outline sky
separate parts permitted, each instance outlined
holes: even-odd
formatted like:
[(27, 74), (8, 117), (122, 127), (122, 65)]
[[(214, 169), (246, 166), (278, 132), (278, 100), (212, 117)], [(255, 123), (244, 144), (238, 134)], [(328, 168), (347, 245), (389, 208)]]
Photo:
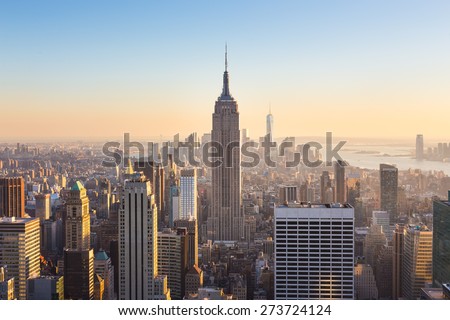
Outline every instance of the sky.
[(370, 1), (119, 1), (106, 0), (86, 1), (17, 1), (0, 1), (0, 135), (3, 139), (103, 137), (120, 137), (127, 131), (133, 137), (184, 136), (195, 131), (201, 134), (211, 130), (214, 103), (221, 91), (224, 66), (224, 47), (227, 42), (231, 93), (238, 102), (240, 114), (240, 127), (248, 129), (253, 138), (264, 134), (266, 117), (270, 104), (274, 119), (275, 137), (294, 136), (320, 136), (331, 130), (335, 136), (415, 139), (415, 134), (422, 133), (425, 138), (449, 140), (450, 88), (450, 2), (402, 0)]

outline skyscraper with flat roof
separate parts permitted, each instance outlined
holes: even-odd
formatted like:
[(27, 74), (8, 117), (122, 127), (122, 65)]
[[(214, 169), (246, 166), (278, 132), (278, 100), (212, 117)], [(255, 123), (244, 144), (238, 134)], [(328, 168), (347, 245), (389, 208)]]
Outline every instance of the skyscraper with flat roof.
[(180, 211), (181, 219), (188, 219), (192, 217), (197, 220), (197, 174), (196, 169), (182, 169), (180, 176)]
[(344, 203), (347, 201), (346, 196), (347, 192), (346, 187), (345, 166), (347, 166), (347, 163), (341, 160), (337, 160), (334, 164), (335, 189), (335, 202), (338, 203)]
[(215, 159), (218, 161), (212, 168), (212, 193), (211, 208), (207, 223), (208, 240), (235, 240), (239, 241), (243, 235), (243, 214), (241, 208), (241, 191), (240, 144), (239, 113), (237, 103), (231, 95), (229, 87), (229, 78), (227, 68), (227, 53), (225, 53), (225, 71), (223, 77), (223, 89), (215, 104), (215, 109), (212, 117), (211, 146), (217, 150), (222, 150)]
[(0, 217), (4, 216), (7, 217), (25, 217), (25, 198), (24, 181), (22, 177), (5, 177), (0, 179)]
[(354, 209), (348, 205), (311, 204), (303, 203), (276, 207), (274, 219), (275, 249), (275, 299), (287, 300), (310, 299), (354, 299)]
[(40, 227), (38, 218), (28, 218), (4, 217), (0, 219), (0, 266), (6, 266), (9, 277), (14, 277), (14, 287), (15, 295), (18, 300), (26, 300), (26, 283), (28, 278), (40, 276)]
[(386, 164), (380, 164), (380, 202), (381, 210), (389, 212), (391, 223), (394, 223), (397, 219), (398, 212), (397, 208), (398, 196), (398, 169), (394, 166)]
[(167, 292), (158, 292), (157, 289), (166, 288), (166, 285), (158, 285), (155, 282), (158, 275), (158, 245), (157, 236), (158, 210), (155, 202), (155, 198), (149, 180), (138, 172), (125, 182), (122, 199), (122, 204), (119, 213), (119, 296), (119, 300), (150, 300), (169, 296)]
[(418, 134), (416, 137), (416, 160), (420, 160), (419, 161), (423, 160), (424, 156), (424, 143), (423, 136), (422, 134)]
[(407, 225), (404, 230), (404, 250), (403, 269), (402, 290), (404, 298), (410, 300), (418, 299), (420, 296), (421, 288), (423, 288), (427, 285), (432, 283), (432, 253), (433, 233), (424, 225)]

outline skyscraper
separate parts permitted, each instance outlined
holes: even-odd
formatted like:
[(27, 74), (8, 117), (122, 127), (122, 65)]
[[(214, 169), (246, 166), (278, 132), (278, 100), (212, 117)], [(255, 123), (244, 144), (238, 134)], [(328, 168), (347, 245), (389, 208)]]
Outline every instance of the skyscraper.
[(433, 204), (433, 285), (439, 287), (446, 283), (450, 283), (450, 192), (449, 190), (447, 201), (434, 201)]
[(90, 250), (90, 226), (89, 203), (85, 187), (78, 180), (71, 188), (67, 201), (67, 211), (65, 225), (66, 223), (66, 239), (65, 248), (73, 250)]
[(175, 231), (167, 228), (158, 233), (158, 272), (162, 275), (167, 275), (168, 279), (168, 286), (170, 289), (170, 294), (172, 299), (177, 300), (183, 299), (185, 291), (185, 276), (188, 269), (188, 253), (187, 228), (179, 228)]
[(416, 137), (416, 159), (420, 161), (423, 160), (424, 156), (424, 143), (423, 136), (422, 134), (418, 134)]
[(26, 283), (28, 278), (40, 276), (40, 227), (38, 218), (28, 218), (4, 217), (0, 219), (0, 266), (6, 266), (8, 277), (14, 277), (14, 289), (15, 295), (18, 300), (26, 300)]
[(335, 187), (335, 202), (338, 203), (345, 203), (346, 201), (346, 192), (347, 194), (346, 186), (345, 171), (345, 167), (347, 163), (341, 160), (337, 160), (334, 164)]
[(238, 104), (230, 94), (229, 85), (229, 78), (227, 68), (227, 52), (225, 52), (225, 71), (223, 77), (223, 89), (215, 104), (215, 109), (212, 118), (211, 145), (223, 151), (215, 158), (221, 162), (219, 165), (214, 165), (212, 169), (212, 192), (211, 211), (208, 220), (208, 239), (213, 240), (240, 240), (243, 235), (243, 217), (241, 207), (241, 184), (240, 153), (240, 137)]
[(80, 181), (76, 181), (69, 192), (66, 207), (65, 236), (66, 236), (64, 255), (64, 291), (65, 299), (78, 300), (90, 300), (94, 298), (94, 256), (93, 249), (90, 248), (90, 225), (89, 202), (86, 190)]
[(282, 204), (296, 202), (298, 202), (298, 190), (297, 186), (280, 186), (279, 193), (279, 203)]
[(380, 164), (380, 202), (381, 210), (389, 212), (390, 218), (390, 222), (393, 223), (396, 221), (397, 217), (398, 186), (398, 169), (392, 165), (384, 164)]
[(192, 217), (188, 219), (176, 220), (175, 219), (174, 224), (175, 228), (187, 228), (188, 255), (188, 269), (194, 265), (198, 265), (198, 222)]
[(276, 207), (275, 212), (275, 299), (286, 299), (290, 300), (305, 299), (354, 299), (354, 209), (348, 205), (310, 204), (302, 203)]
[(156, 287), (165, 287), (155, 285), (155, 279), (158, 274), (158, 253), (157, 230), (157, 221), (158, 211), (155, 203), (155, 199), (151, 188), (150, 181), (138, 173), (125, 182), (122, 199), (122, 204), (119, 215), (119, 300), (145, 300), (154, 299), (162, 294), (154, 291)]
[(51, 207), (50, 194), (39, 194), (35, 196), (36, 203), (35, 216), (36, 217), (40, 218), (41, 222), (50, 218), (51, 211)]
[(181, 219), (188, 219), (192, 217), (197, 220), (197, 176), (196, 169), (181, 169), (180, 184), (180, 202), (181, 206), (180, 209)]
[(408, 225), (404, 230), (404, 249), (402, 289), (404, 298), (410, 300), (419, 299), (421, 288), (424, 288), (428, 284), (432, 284), (432, 249), (433, 237), (432, 232), (424, 225)]
[(269, 137), (269, 141), (271, 141), (272, 142), (274, 137), (273, 136), (273, 129), (274, 121), (273, 116), (271, 112), (271, 108), (269, 108), (269, 113), (266, 117), (266, 135), (270, 136)]
[(22, 177), (6, 177), (4, 178), (0, 178), (0, 217), (4, 216), (7, 217), (24, 217), (25, 211), (24, 181)]

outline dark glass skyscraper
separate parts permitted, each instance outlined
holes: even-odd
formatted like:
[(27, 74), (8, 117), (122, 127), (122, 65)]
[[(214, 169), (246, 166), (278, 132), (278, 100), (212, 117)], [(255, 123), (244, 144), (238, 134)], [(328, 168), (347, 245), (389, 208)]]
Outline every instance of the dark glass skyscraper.
[(433, 204), (433, 285), (439, 287), (445, 283), (450, 283), (450, 192), (449, 190), (447, 201), (434, 201)]
[(24, 217), (25, 213), (24, 180), (20, 177), (7, 177), (5, 178), (0, 178), (0, 217), (4, 216), (7, 217)]
[(231, 95), (229, 88), (229, 78), (227, 68), (227, 53), (225, 53), (225, 71), (223, 77), (223, 89), (215, 104), (215, 109), (212, 118), (212, 139), (211, 143), (212, 149), (222, 150), (216, 158), (221, 163), (212, 167), (212, 198), (210, 214), (208, 221), (208, 239), (213, 240), (240, 240), (243, 233), (243, 221), (241, 209), (241, 181), (240, 158), (240, 142), (239, 115), (237, 103)]
[(397, 218), (397, 212), (398, 190), (398, 169), (392, 165), (384, 164), (380, 164), (380, 194), (381, 210), (386, 211), (390, 214), (390, 223), (394, 223)]

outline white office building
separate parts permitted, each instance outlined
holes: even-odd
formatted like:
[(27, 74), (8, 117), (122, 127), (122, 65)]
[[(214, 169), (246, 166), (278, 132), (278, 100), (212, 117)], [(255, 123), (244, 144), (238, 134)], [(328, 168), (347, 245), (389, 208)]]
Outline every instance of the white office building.
[(354, 299), (354, 210), (350, 205), (332, 204), (319, 204), (302, 203), (275, 207), (275, 263), (274, 267), (275, 275), (275, 299), (282, 300), (317, 299)]

